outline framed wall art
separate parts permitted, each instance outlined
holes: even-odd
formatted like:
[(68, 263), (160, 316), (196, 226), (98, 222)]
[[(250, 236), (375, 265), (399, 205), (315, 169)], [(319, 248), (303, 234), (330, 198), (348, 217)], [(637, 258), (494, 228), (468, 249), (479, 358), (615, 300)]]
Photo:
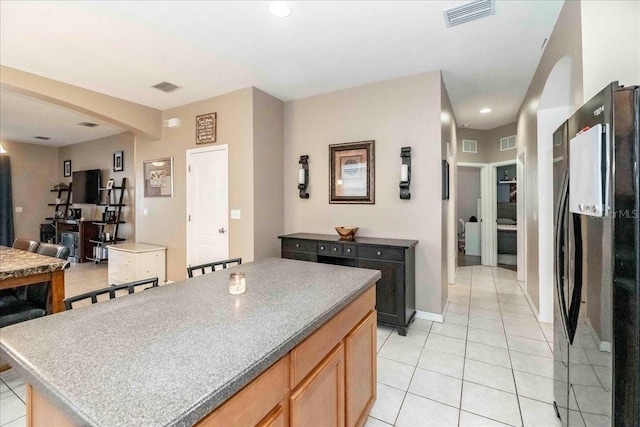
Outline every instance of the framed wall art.
[(71, 165), (71, 160), (65, 160), (63, 163), (63, 176), (66, 177), (71, 177), (72, 172)]
[(449, 200), (449, 165), (447, 161), (446, 160), (442, 160), (442, 200)]
[(330, 196), (329, 203), (342, 204), (375, 204), (375, 169), (374, 140), (339, 144), (329, 145), (330, 185)]
[(118, 151), (113, 153), (113, 171), (115, 172), (119, 172), (124, 171), (124, 156), (123, 151)]
[(207, 114), (196, 116), (196, 144), (212, 143), (216, 142), (217, 124), (217, 113), (210, 113)]
[(145, 161), (143, 162), (144, 184), (144, 197), (173, 197), (173, 157), (170, 158), (165, 158)]

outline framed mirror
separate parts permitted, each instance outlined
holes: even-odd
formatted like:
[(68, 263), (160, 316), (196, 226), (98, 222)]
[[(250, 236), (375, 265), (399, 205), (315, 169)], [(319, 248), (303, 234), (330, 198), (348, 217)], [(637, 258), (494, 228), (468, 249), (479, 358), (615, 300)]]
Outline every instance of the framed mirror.
[(330, 198), (329, 203), (336, 204), (375, 204), (375, 195), (374, 140), (339, 144), (329, 145), (330, 185)]

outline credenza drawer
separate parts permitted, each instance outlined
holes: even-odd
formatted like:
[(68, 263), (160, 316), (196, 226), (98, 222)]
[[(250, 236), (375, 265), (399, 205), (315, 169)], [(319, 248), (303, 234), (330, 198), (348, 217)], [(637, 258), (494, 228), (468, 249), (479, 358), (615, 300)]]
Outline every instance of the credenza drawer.
[(330, 255), (331, 251), (331, 243), (327, 242), (318, 242), (317, 245), (317, 251), (318, 255)]
[(404, 249), (399, 248), (376, 246), (371, 246), (361, 245), (358, 249), (358, 258), (363, 259), (372, 259), (392, 261), (403, 262), (404, 260), (405, 253)]
[(356, 258), (357, 256), (357, 247), (356, 245), (348, 244), (343, 244), (342, 247), (342, 256)]
[(282, 239), (282, 250), (285, 251), (305, 252), (312, 253), (316, 253), (316, 242), (312, 241), (297, 239)]

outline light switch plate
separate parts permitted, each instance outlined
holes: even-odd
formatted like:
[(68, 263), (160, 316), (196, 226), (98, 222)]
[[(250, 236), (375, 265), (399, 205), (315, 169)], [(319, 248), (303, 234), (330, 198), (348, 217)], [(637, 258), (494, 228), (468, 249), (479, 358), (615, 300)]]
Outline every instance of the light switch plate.
[(239, 210), (233, 210), (232, 208), (231, 213), (231, 219), (241, 219), (241, 211)]
[(16, 207), (15, 210), (15, 212), (19, 213), (23, 212), (23, 208), (21, 207)]
[(148, 214), (148, 208), (144, 208), (143, 211), (143, 215), (147, 216)]

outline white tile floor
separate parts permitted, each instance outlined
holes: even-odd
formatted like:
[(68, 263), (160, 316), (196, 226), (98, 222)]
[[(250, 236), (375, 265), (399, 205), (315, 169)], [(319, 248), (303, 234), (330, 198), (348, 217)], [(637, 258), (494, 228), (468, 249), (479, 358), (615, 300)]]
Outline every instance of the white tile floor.
[(450, 297), (444, 323), (434, 323), (417, 318), (404, 338), (388, 327), (378, 327), (378, 396), (365, 427), (403, 426), (419, 427), (426, 426), (538, 426), (551, 427), (560, 425), (553, 408), (553, 363), (552, 352), (553, 325), (538, 323), (525, 297), (513, 271), (497, 268), (476, 266), (459, 268), (456, 284), (449, 287)]
[[(390, 328), (378, 326), (378, 396), (365, 427), (490, 426), (559, 426), (553, 407), (553, 391), (552, 326), (537, 322), (512, 271), (496, 268), (475, 266), (459, 268), (456, 284), (450, 287), (450, 302), (443, 324), (417, 319), (405, 338)], [(0, 427), (25, 426), (25, 383), (13, 369), (0, 373)], [(92, 272), (94, 284), (83, 283), (83, 287), (102, 287), (106, 269), (82, 264), (70, 274)], [(77, 294), (86, 290), (67, 289), (68, 294)], [(72, 278), (67, 284), (75, 283)]]

